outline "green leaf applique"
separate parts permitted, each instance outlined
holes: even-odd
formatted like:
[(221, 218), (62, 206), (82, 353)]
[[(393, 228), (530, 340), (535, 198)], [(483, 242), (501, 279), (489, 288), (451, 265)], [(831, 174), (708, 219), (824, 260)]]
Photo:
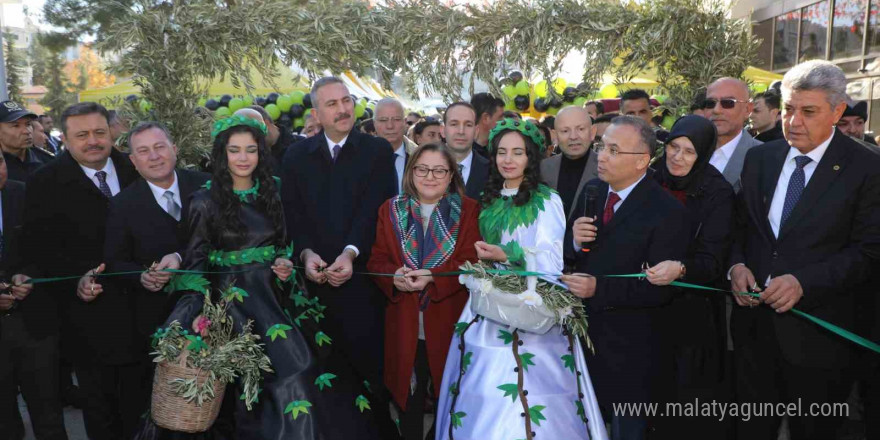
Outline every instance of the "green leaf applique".
[(575, 371), (575, 363), (574, 356), (571, 354), (567, 354), (560, 357), (563, 362), (564, 366), (570, 370), (573, 374)]
[(463, 372), (465, 372), (471, 363), (472, 361), (473, 352), (468, 352), (464, 355), (462, 367)]
[(309, 299), (302, 294), (302, 291), (298, 291), (298, 292), (290, 297), (293, 299), (295, 307), (301, 307), (305, 306), (309, 304)]
[(510, 344), (513, 340), (513, 335), (509, 332), (502, 329), (499, 329), (499, 334), (498, 338), (502, 340), (505, 344)]
[(532, 422), (533, 422), (538, 426), (540, 426), (540, 421), (546, 419), (542, 412), (546, 407), (542, 405), (537, 405), (529, 407), (529, 414)]
[(287, 339), (286, 331), (292, 329), (292, 327), (288, 325), (284, 324), (276, 324), (271, 326), (267, 332), (266, 336), (271, 338), (272, 341), (276, 341), (274, 340), (279, 336), (284, 339)]
[(231, 302), (231, 301), (236, 300), (242, 303), (245, 297), (249, 297), (248, 293), (244, 290), (240, 288), (236, 287), (229, 287), (224, 294), (224, 299)]
[(365, 410), (371, 410), (370, 404), (368, 399), (364, 396), (360, 395), (356, 397), (355, 403), (356, 405), (362, 414)]
[(517, 384), (511, 383), (503, 384), (497, 387), (500, 390), (504, 391), (504, 397), (511, 397), (512, 401), (515, 401), (519, 391)]
[(300, 413), (309, 414), (308, 408), (312, 406), (311, 402), (304, 400), (296, 400), (289, 403), (285, 409), (284, 414), (291, 413), (293, 420), (296, 420), (300, 414)]
[(453, 428), (463, 427), (462, 426), (462, 418), (466, 417), (467, 414), (464, 412), (458, 411), (460, 412), (451, 413), (451, 420)]
[(322, 392), (325, 387), (332, 388), (331, 380), (336, 378), (337, 376), (331, 373), (325, 373), (318, 376), (314, 383)]
[(194, 353), (198, 353), (208, 348), (207, 344), (202, 340), (201, 336), (187, 335), (186, 339), (190, 341), (190, 343), (187, 347), (188, 350)]
[(584, 423), (588, 423), (588, 419), (586, 418), (584, 405), (583, 404), (581, 400), (577, 400), (576, 399), (575, 404), (577, 408), (577, 414), (581, 419)]
[(523, 370), (528, 373), (528, 368), (529, 366), (533, 366), (536, 364), (531, 360), (533, 359), (535, 355), (531, 353), (525, 352), (524, 352), (519, 355), (522, 362)]
[(332, 344), (332, 339), (328, 336), (322, 331), (318, 331), (315, 335), (315, 340), (318, 346), (321, 347), (324, 343), (328, 344)]
[(448, 391), (451, 395), (456, 395), (457, 393), (457, 383), (453, 383), (449, 386)]
[(455, 334), (460, 337), (464, 333), (468, 326), (468, 322), (457, 322), (455, 325), (454, 330)]
[(174, 275), (164, 290), (169, 293), (189, 290), (199, 292), (204, 294), (208, 294), (208, 289), (210, 285), (210, 282), (202, 276), (198, 274), (183, 273), (179, 273)]

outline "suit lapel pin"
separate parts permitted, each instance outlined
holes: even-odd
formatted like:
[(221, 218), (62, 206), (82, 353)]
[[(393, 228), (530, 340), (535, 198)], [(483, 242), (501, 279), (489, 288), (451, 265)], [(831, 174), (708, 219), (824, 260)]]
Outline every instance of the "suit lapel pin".
[(833, 168), (834, 171), (838, 171), (840, 170), (840, 166), (838, 165), (834, 165)]

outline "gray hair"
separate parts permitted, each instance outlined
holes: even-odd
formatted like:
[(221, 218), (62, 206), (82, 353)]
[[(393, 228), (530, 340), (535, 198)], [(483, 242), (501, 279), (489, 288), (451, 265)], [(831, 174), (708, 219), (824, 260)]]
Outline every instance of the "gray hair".
[(843, 71), (836, 65), (826, 61), (812, 60), (794, 66), (783, 76), (781, 89), (784, 95), (789, 95), (795, 91), (801, 91), (820, 90), (826, 93), (828, 103), (833, 108), (846, 100), (846, 77)]
[[(264, 123), (268, 125), (274, 123), (272, 118), (265, 109), (264, 107), (257, 105), (253, 105), (245, 108), (255, 111), (262, 117)], [(246, 114), (242, 116), (247, 116)]]
[(613, 118), (611, 121), (611, 126), (628, 126), (634, 129), (639, 135), (641, 142), (652, 156), (657, 142), (656, 134), (649, 124), (639, 117), (628, 115), (622, 115)]
[(312, 103), (312, 108), (318, 108), (319, 104), (317, 97), (317, 91), (322, 87), (333, 84), (345, 84), (339, 77), (333, 76), (327, 76), (319, 79), (314, 83), (312, 87), (310, 92), (310, 96)]
[(161, 131), (164, 135), (170, 144), (174, 143), (171, 135), (168, 129), (162, 124), (158, 122), (152, 121), (144, 121), (138, 123), (135, 127), (130, 130), (128, 134), (128, 142), (131, 147), (131, 141), (134, 137), (134, 136), (151, 129), (157, 129)]
[(396, 106), (399, 110), (402, 117), (404, 116), (405, 110), (402, 103), (398, 100), (393, 98), (386, 97), (378, 101), (375, 106), (375, 112), (378, 112), (379, 108), (383, 106)]

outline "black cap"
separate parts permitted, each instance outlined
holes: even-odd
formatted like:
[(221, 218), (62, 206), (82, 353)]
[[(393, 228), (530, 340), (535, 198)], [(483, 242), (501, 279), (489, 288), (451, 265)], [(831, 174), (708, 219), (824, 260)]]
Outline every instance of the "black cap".
[(38, 116), (26, 109), (16, 102), (7, 100), (0, 102), (0, 122), (13, 122), (24, 117), (30, 117), (35, 118)]
[(862, 118), (863, 120), (867, 120), (867, 103), (864, 101), (856, 101), (852, 106), (848, 105), (843, 115), (844, 117), (849, 116), (856, 116)]

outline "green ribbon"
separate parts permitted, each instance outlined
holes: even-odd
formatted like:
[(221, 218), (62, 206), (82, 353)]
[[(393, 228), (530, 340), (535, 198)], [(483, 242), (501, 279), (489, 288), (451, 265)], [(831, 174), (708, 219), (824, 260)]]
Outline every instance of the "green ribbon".
[[(841, 337), (875, 352), (880, 354), (880, 345), (854, 333), (822, 319), (792, 307), (791, 312)], [(750, 292), (738, 292), (677, 281), (672, 281), (670, 285), (683, 288), (741, 295), (759, 298), (761, 294)], [(487, 273), (501, 275), (536, 276), (558, 278), (561, 274), (531, 271), (504, 269), (486, 269)], [(168, 269), (162, 271), (178, 274), (234, 274), (252, 271), (256, 268), (241, 270), (219, 271), (208, 271)], [(42, 284), (54, 282), (81, 279), (82, 275), (48, 278), (31, 278), (25, 284)], [(477, 273), (474, 271), (433, 272), (432, 276), (438, 277), (467, 275)], [(140, 274), (148, 270), (96, 274), (92, 277), (109, 277), (127, 275)], [(636, 273), (632, 274), (610, 275), (599, 276), (606, 278), (633, 278), (642, 279), (648, 276), (644, 273)], [(353, 274), (380, 277), (393, 277), (406, 276), (402, 274), (366, 272), (357, 272)], [(305, 269), (304, 266), (293, 265), (294, 269)]]

